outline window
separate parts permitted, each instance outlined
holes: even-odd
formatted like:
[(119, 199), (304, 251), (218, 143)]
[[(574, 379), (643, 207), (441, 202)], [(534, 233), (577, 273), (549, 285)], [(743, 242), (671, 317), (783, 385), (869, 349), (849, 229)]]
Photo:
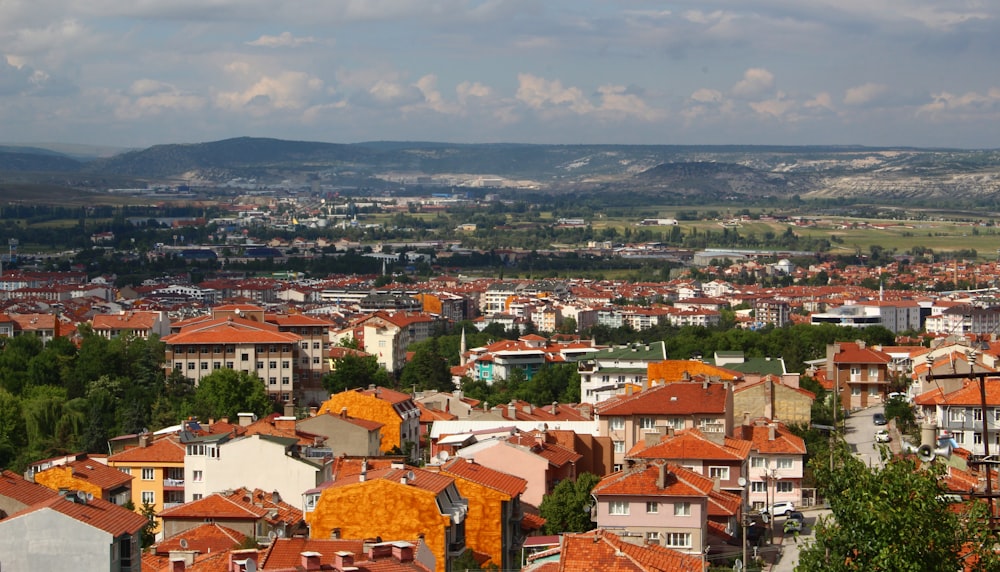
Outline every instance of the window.
[(300, 360), (303, 365), (308, 365), (309, 361), (309, 357), (307, 356), (302, 356)]
[(974, 433), (973, 434), (973, 444), (976, 445), (981, 445), (983, 441), (982, 433), (976, 432)]
[(766, 468), (766, 462), (765, 458), (761, 457), (751, 457), (751, 468)]
[(624, 441), (618, 440), (614, 440), (616, 441), (613, 441), (614, 448), (614, 452), (617, 453), (624, 453)]
[(307, 342), (301, 342), (300, 345), (301, 349), (309, 349), (309, 343)]
[(640, 429), (655, 429), (655, 419), (651, 417), (640, 417)]
[(659, 545), (660, 542), (659, 537), (659, 533), (655, 532), (646, 532), (646, 543), (653, 545)]
[(264, 367), (264, 362), (262, 361), (257, 361), (256, 364), (256, 368), (259, 369), (263, 369)]
[(268, 367), (271, 368), (277, 368), (277, 361), (275, 360), (273, 361), (269, 361), (268, 363)]
[(613, 467), (613, 472), (620, 472), (623, 468), (622, 464), (614, 464)]
[(268, 378), (269, 382), (269, 385), (276, 385), (277, 383), (277, 378), (275, 377), (270, 377)]
[(629, 506), (628, 502), (624, 501), (609, 501), (609, 515), (629, 515)]
[(791, 469), (793, 466), (793, 460), (790, 458), (778, 458), (777, 461), (777, 469)]
[(319, 364), (320, 362), (320, 358), (318, 357), (313, 357), (312, 359), (312, 363), (315, 364)]
[(247, 353), (242, 353), (241, 356), (241, 360), (244, 361), (249, 361), (249, 354)]
[(290, 362), (286, 360), (285, 359), (282, 363), (281, 367), (283, 368), (287, 368), (291, 367), (290, 364)]
[(793, 483), (790, 481), (778, 481), (776, 487), (776, 491), (779, 493), (789, 493), (793, 492)]
[(870, 366), (869, 369), (868, 374), (868, 378), (872, 380), (877, 380), (878, 378), (878, 368), (875, 366)]
[(977, 408), (973, 409), (973, 417), (975, 421), (981, 421), (983, 420), (982, 409), (980, 408)]
[(861, 389), (862, 389), (860, 385), (856, 385), (852, 386), (851, 391), (852, 396), (860, 396), (861, 394)]
[(196, 501), (202, 499), (202, 494), (196, 493), (195, 492), (192, 496), (192, 500)]
[(868, 387), (870, 397), (871, 396), (877, 396), (879, 393), (879, 389), (878, 385), (873, 384)]
[(131, 474), (131, 469), (128, 467), (118, 467), (118, 470), (123, 473), (129, 475)]
[(674, 516), (691, 516), (691, 502), (675, 502), (673, 508)]
[(624, 417), (617, 416), (611, 417), (610, 424), (612, 430), (624, 430), (625, 426), (625, 422)]
[(713, 478), (718, 478), (721, 480), (729, 480), (729, 473), (730, 475), (729, 467), (709, 467), (709, 477), (715, 479)]
[(965, 418), (965, 413), (963, 409), (951, 408), (953, 409), (949, 409), (949, 420), (952, 422), (964, 422)]
[(183, 362), (178, 362), (180, 361), (174, 363), (174, 369), (178, 371), (182, 370), (183, 366)]
[(291, 382), (290, 381), (289, 377), (285, 376), (283, 378), (282, 376), (281, 383), (283, 385), (287, 385)]
[(195, 362), (188, 362), (187, 367), (188, 370), (193, 370), (197, 367), (196, 366)]
[(208, 362), (200, 362), (200, 369), (203, 370), (208, 370)]
[(142, 480), (148, 480), (150, 481), (155, 479), (155, 469), (147, 467), (142, 469), (141, 476)]
[(234, 362), (230, 361), (227, 361), (226, 363), (226, 367), (229, 369), (234, 369)]
[(312, 345), (312, 349), (320, 349), (320, 342), (313, 342)]
[(221, 367), (221, 362), (213, 362), (213, 369), (220, 369)]
[(859, 367), (855, 366), (850, 367), (850, 374), (853, 376), (859, 376), (861, 371)]
[(155, 493), (152, 491), (143, 491), (141, 495), (141, 500), (143, 504), (155, 504)]
[(676, 548), (687, 548), (691, 546), (691, 534), (689, 533), (667, 532), (669, 533), (665, 533), (665, 546)]
[(957, 444), (964, 444), (964, 437), (965, 433), (960, 431), (956, 432), (952, 432), (952, 436)]
[(752, 481), (751, 484), (751, 492), (756, 493), (766, 493), (766, 485), (764, 481)]
[(659, 502), (646, 502), (646, 512), (650, 514), (658, 514), (658, 508)]
[(998, 409), (993, 409), (993, 413), (994, 421), (999, 422), (1000, 422), (1000, 408), (996, 408)]
[(195, 482), (202, 482), (203, 478), (203, 471), (199, 470), (194, 470), (192, 480)]

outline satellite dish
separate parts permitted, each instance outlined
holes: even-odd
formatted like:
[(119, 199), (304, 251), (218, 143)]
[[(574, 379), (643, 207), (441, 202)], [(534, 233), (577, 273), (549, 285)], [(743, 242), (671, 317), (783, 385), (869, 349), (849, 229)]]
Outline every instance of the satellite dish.
[(182, 538), (179, 541), (179, 545), (181, 548), (186, 550), (189, 546), (188, 542), (186, 539)]
[(278, 536), (276, 532), (273, 530), (271, 530), (268, 534), (268, 536), (269, 540), (273, 541)]
[(413, 471), (412, 470), (407, 472), (406, 477), (408, 481), (412, 481), (415, 479), (415, 475)]
[(733, 567), (734, 572), (742, 572), (742, 571), (744, 567), (742, 562), (740, 559), (736, 559), (736, 560)]
[(739, 477), (738, 480), (738, 484), (741, 488), (746, 486), (748, 481), (745, 477)]
[(277, 538), (284, 538), (285, 534), (285, 530), (283, 528), (281, 529), (277, 529), (277, 530), (276, 534)]
[(87, 499), (88, 501), (92, 501), (95, 497), (94, 497), (93, 493), (89, 492), (86, 493)]
[(88, 495), (89, 494), (84, 491), (80, 490), (76, 492), (76, 497), (81, 501), (86, 502), (88, 499)]
[(256, 562), (252, 559), (247, 559), (245, 565), (245, 572), (257, 572), (257, 566)]
[(447, 450), (442, 450), (436, 455), (437, 459), (443, 463), (449, 459), (450, 455)]

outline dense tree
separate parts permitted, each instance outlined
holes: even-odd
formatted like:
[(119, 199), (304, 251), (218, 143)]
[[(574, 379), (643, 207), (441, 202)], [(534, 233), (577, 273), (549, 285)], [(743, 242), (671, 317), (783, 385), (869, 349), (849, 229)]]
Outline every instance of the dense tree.
[(593, 529), (596, 525), (591, 519), (590, 508), (593, 504), (591, 490), (601, 479), (592, 473), (581, 473), (575, 480), (565, 479), (556, 486), (551, 494), (544, 496), (539, 507), (539, 514), (547, 520), (544, 528), (545, 534), (556, 534), (564, 532), (583, 532)]
[(202, 419), (228, 417), (235, 420), (240, 412), (250, 412), (262, 417), (272, 410), (272, 403), (267, 395), (263, 381), (256, 374), (242, 371), (238, 372), (228, 368), (221, 368), (201, 379), (194, 395), (193, 412)]
[(9, 467), (12, 463), (27, 445), (27, 439), (23, 413), (20, 399), (0, 387), (0, 468)]
[(349, 353), (343, 357), (333, 360), (333, 370), (322, 378), (323, 387), (330, 393), (338, 393), (350, 389), (375, 385), (388, 385), (389, 380), (387, 371), (380, 366), (375, 356)]
[(976, 562), (976, 570), (1000, 570), (1000, 560), (993, 549), (997, 542), (996, 532), (989, 531), (986, 504), (980, 500), (970, 501), (958, 508), (948, 500), (943, 463), (924, 464), (912, 457), (890, 457), (882, 468), (869, 468), (841, 444), (834, 449), (833, 469), (822, 459), (814, 459), (811, 464), (816, 475), (820, 492), (830, 503), (832, 514), (830, 518), (822, 518), (816, 526), (815, 540), (800, 551), (798, 569), (824, 572), (913, 570), (951, 572), (965, 569), (963, 561)]
[(401, 387), (413, 387), (420, 390), (453, 391), (455, 388), (447, 361), (438, 353), (436, 339), (432, 338), (428, 344), (421, 345), (415, 352), (412, 358), (403, 368), (400, 379)]

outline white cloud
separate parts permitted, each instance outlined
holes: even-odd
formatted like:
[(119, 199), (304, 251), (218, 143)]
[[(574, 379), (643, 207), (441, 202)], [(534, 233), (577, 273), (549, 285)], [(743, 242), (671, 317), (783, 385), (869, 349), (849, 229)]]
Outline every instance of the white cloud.
[(456, 92), (459, 104), (465, 106), (474, 98), (480, 99), (489, 98), (493, 93), (490, 87), (478, 82), (473, 82), (463, 81), (456, 86)]
[(176, 112), (184, 114), (198, 112), (205, 109), (207, 102), (204, 97), (182, 91), (175, 86), (154, 80), (144, 80), (136, 80), (124, 92), (103, 91), (106, 103), (110, 105), (116, 118), (120, 120), (134, 120)]
[(933, 102), (920, 106), (917, 112), (918, 116), (923, 115), (932, 117), (936, 119), (940, 119), (952, 116), (969, 118), (978, 116), (984, 119), (988, 117), (995, 120), (1000, 112), (1000, 88), (991, 88), (984, 94), (976, 92), (968, 92), (961, 94), (954, 94), (947, 92), (936, 93), (932, 96)]
[(828, 92), (821, 92), (812, 99), (805, 102), (804, 107), (811, 109), (821, 109), (834, 110), (832, 98)]
[(690, 99), (697, 102), (704, 103), (720, 103), (723, 99), (723, 94), (717, 90), (705, 88), (700, 88), (691, 94)]
[(257, 39), (246, 43), (251, 46), (272, 48), (291, 47), (298, 47), (317, 42), (313, 36), (297, 37), (287, 31), (277, 36), (262, 35)]
[(750, 68), (745, 71), (743, 78), (732, 87), (731, 92), (734, 96), (747, 99), (751, 99), (761, 97), (772, 93), (775, 85), (774, 76), (771, 72), (763, 68)]
[(650, 108), (639, 96), (628, 92), (626, 86), (605, 85), (598, 88), (601, 99), (600, 112), (628, 115), (648, 120), (660, 120), (664, 115), (662, 111)]
[(776, 97), (766, 100), (748, 103), (749, 107), (759, 114), (779, 119), (795, 119), (789, 116), (790, 112), (796, 109), (797, 105), (795, 101), (786, 98), (784, 93), (779, 92)]
[(888, 91), (888, 87), (884, 84), (872, 83), (865, 83), (865, 84), (849, 88), (845, 91), (845, 95), (843, 100), (844, 104), (854, 106), (864, 105), (873, 102)]
[(579, 114), (588, 113), (594, 109), (593, 105), (588, 101), (581, 90), (575, 87), (564, 87), (558, 79), (550, 81), (530, 74), (523, 73), (518, 75), (519, 86), (516, 93), (516, 98), (530, 107), (539, 110), (558, 108), (567, 109)]
[[(231, 91), (220, 91), (215, 96), (215, 103), (218, 107), (232, 111), (241, 111), (249, 109), (256, 115), (265, 115), (274, 110), (298, 110), (308, 107), (313, 98), (324, 93), (324, 81), (304, 72), (294, 71), (284, 71), (274, 75), (258, 76), (246, 89)], [(247, 70), (244, 65), (233, 65), (231, 69)]]

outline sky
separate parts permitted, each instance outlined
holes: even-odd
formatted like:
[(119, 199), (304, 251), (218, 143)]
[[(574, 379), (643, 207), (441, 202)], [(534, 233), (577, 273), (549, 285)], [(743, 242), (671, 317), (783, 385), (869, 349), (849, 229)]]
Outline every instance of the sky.
[(473, 143), (850, 145), (979, 148), (1000, 148), (1000, 2), (993, 0), (695, 0), (675, 1), (605, 0), (0, 0), (0, 142), (78, 143), (133, 148), (165, 143), (196, 143), (245, 136), (344, 143), (380, 140)]

